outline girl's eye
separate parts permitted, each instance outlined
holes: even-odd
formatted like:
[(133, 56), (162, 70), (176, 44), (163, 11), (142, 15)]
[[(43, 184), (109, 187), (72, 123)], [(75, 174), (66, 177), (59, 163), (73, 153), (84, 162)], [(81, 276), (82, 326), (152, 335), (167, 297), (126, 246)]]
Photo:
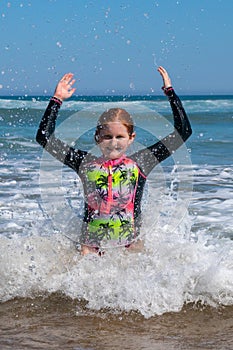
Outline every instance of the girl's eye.
[[(111, 135), (104, 135), (101, 137), (105, 140), (109, 140), (113, 139), (113, 136)], [(114, 138), (118, 139), (122, 139), (125, 137), (122, 135), (118, 135)]]
[(108, 134), (102, 136), (103, 141), (104, 140), (112, 140), (114, 138), (118, 139), (116, 140), (121, 140), (125, 138), (125, 136), (123, 135), (118, 135), (114, 137), (111, 135), (106, 135)]

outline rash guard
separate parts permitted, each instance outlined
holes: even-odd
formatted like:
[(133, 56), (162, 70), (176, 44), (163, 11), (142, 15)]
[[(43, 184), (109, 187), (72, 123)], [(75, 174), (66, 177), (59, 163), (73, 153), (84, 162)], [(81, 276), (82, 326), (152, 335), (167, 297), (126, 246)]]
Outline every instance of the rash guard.
[(174, 131), (164, 138), (154, 144), (131, 155), (130, 158), (124, 155), (117, 159), (111, 160), (107, 160), (102, 157), (95, 157), (91, 153), (74, 148), (57, 138), (54, 133), (59, 109), (62, 103), (61, 101), (53, 97), (49, 103), (39, 126), (36, 138), (37, 142), (49, 152), (53, 156), (60, 161), (74, 170), (79, 176), (82, 182), (84, 191), (85, 205), (81, 237), (81, 243), (97, 248), (103, 246), (110, 241), (117, 245), (129, 245), (140, 234), (141, 216), (141, 200), (146, 179), (151, 170), (159, 163), (166, 159), (188, 139), (192, 132), (189, 121), (182, 104), (172, 87), (165, 89), (165, 93), (168, 97), (173, 114), (174, 122)]

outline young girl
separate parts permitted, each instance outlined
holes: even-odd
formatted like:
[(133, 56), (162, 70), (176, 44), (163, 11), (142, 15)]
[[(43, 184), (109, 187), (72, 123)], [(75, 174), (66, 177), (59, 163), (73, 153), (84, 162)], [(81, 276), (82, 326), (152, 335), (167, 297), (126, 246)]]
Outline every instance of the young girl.
[(131, 156), (127, 158), (126, 151), (135, 138), (134, 126), (132, 118), (128, 112), (119, 108), (113, 108), (106, 111), (99, 118), (94, 137), (102, 153), (101, 157), (94, 157), (91, 153), (73, 148), (56, 138), (54, 134), (56, 120), (60, 106), (64, 100), (72, 96), (75, 91), (73, 85), (75, 81), (71, 73), (65, 74), (58, 84), (46, 110), (39, 127), (36, 138), (37, 142), (43, 146), (47, 151), (59, 160), (77, 172), (83, 184), (85, 201), (85, 206), (81, 237), (81, 253), (84, 255), (92, 252), (101, 254), (101, 248), (110, 242), (116, 245), (131, 248), (137, 245), (137, 238), (140, 232), (141, 218), (141, 200), (146, 179), (151, 170), (159, 163), (171, 155), (192, 133), (190, 124), (181, 102), (173, 90), (169, 76), (164, 67), (159, 67), (158, 72), (162, 75), (164, 92), (168, 97), (172, 109), (174, 120), (174, 131), (166, 137), (151, 146), (137, 152)]

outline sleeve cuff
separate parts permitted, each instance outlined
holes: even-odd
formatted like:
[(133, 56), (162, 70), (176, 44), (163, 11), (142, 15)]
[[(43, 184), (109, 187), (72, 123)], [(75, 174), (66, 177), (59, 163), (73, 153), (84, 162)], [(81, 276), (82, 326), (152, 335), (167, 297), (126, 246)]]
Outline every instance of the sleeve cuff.
[(61, 106), (63, 101), (58, 98), (53, 96), (50, 100), (51, 101), (53, 101), (57, 103)]
[(162, 91), (163, 90), (165, 95), (170, 96), (171, 96), (174, 90), (172, 86), (166, 88), (164, 87), (162, 87)]

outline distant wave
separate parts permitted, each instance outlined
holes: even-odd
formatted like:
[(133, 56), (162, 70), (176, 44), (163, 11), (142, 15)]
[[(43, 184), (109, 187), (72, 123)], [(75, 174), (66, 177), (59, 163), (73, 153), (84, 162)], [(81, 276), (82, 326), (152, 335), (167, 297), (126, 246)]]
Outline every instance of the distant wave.
[[(103, 107), (103, 109), (108, 108), (109, 104), (113, 103), (123, 108), (127, 108), (127, 106), (139, 106), (166, 113), (170, 111), (170, 107), (167, 101), (166, 97), (145, 95), (146, 96), (83, 96), (75, 97), (63, 103), (62, 110), (68, 110), (77, 111), (96, 106)], [(218, 113), (223, 112), (231, 112), (233, 109), (233, 96), (198, 96), (195, 95), (191, 96), (181, 96), (181, 99), (188, 113), (193, 113), (214, 112)], [(10, 97), (4, 96), (0, 98), (0, 109), (35, 109), (44, 110), (48, 103), (50, 97), (43, 96), (33, 97), (35, 96), (19, 97)]]

